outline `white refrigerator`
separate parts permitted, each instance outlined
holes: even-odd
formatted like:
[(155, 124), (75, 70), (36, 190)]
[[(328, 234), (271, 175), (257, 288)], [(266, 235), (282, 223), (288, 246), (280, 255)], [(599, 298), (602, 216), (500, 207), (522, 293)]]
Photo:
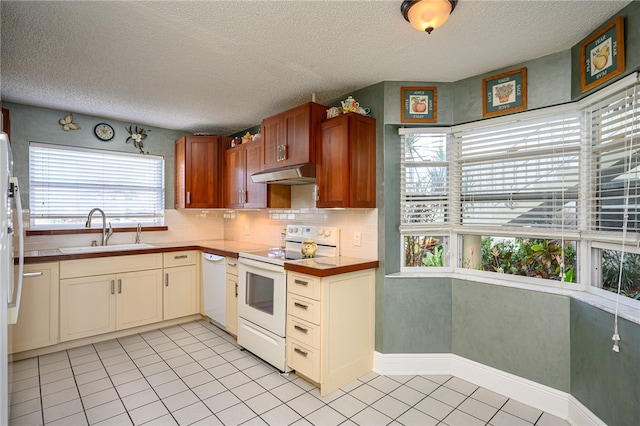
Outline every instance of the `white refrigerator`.
[[(17, 179), (12, 176), (12, 157), (11, 148), (7, 134), (0, 132), (0, 425), (8, 424), (9, 413), (8, 380), (9, 371), (8, 358), (8, 326), (17, 322), (18, 318), (22, 286), (24, 241), (23, 236), (22, 211)], [(14, 249), (13, 244), (14, 234), (18, 237), (18, 282), (14, 284)]]

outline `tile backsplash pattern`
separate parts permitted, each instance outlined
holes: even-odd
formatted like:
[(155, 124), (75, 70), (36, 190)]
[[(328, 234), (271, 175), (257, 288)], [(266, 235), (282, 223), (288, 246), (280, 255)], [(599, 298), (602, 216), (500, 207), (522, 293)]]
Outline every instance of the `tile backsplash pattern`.
[[(378, 232), (377, 209), (320, 209), (313, 207), (315, 203), (313, 196), (314, 185), (299, 185), (292, 187), (292, 209), (244, 210), (183, 210), (169, 209), (165, 210), (164, 224), (169, 227), (167, 231), (151, 231), (142, 233), (141, 242), (148, 244), (185, 241), (192, 242), (222, 239), (253, 242), (275, 246), (280, 246), (282, 230), (289, 224), (323, 225), (340, 228), (340, 255), (366, 259), (377, 259)], [(92, 240), (99, 240), (99, 235), (94, 233), (50, 236), (26, 236), (25, 245), (26, 251), (90, 245)], [(108, 244), (129, 244), (135, 241), (135, 232), (114, 233)], [(29, 211), (24, 209), (23, 216), (26, 229), (29, 223)], [(355, 233), (360, 233), (360, 245), (356, 246), (354, 242)], [(93, 227), (101, 225), (100, 221), (94, 221)]]

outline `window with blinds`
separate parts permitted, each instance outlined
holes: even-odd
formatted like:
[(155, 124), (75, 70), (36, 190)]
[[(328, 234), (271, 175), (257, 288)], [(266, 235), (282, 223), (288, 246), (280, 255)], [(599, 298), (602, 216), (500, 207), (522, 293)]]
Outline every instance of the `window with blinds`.
[(640, 230), (640, 97), (638, 85), (634, 85), (587, 108), (591, 144), (592, 168), (591, 173), (595, 179), (595, 187), (591, 192), (592, 198), (590, 203), (589, 230), (595, 232), (622, 232), (625, 213), (627, 214), (627, 230), (635, 233)]
[(418, 230), (427, 228), (431, 225), (443, 224), (449, 220), (449, 183), (448, 136), (445, 132), (430, 131), (426, 129), (406, 129), (406, 133), (401, 134), (401, 228), (406, 229)]
[(517, 233), (519, 229), (551, 229), (578, 230), (578, 199), (580, 178), (579, 160), (581, 140), (581, 115), (576, 112), (558, 114), (488, 126), (477, 126), (469, 130), (456, 132), (455, 137), (460, 150), (457, 162), (460, 196), (460, 225), (468, 227), (513, 229)]
[(45, 225), (60, 225), (84, 223), (90, 210), (96, 207), (101, 208), (112, 223), (135, 223), (162, 224), (164, 211), (164, 159), (161, 157), (38, 143), (31, 143), (29, 149), (29, 174), (30, 214), (32, 226)]

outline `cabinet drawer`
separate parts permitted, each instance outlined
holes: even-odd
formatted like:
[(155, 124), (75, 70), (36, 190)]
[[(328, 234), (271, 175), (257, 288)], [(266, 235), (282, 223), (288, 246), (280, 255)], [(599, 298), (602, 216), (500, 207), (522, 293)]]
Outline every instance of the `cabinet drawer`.
[(292, 315), (288, 315), (287, 320), (287, 328), (286, 332), (287, 337), (293, 338), (303, 344), (308, 345), (316, 349), (320, 349), (320, 326), (298, 318)]
[(68, 278), (100, 275), (162, 268), (162, 254), (158, 253), (156, 254), (147, 254), (124, 256), (107, 256), (95, 258), (63, 261), (60, 262), (60, 279)]
[(319, 351), (302, 344), (296, 340), (287, 338), (287, 363), (289, 367), (293, 369), (312, 380), (318, 382), (320, 381), (320, 362)]
[(296, 317), (318, 325), (320, 324), (320, 315), (321, 311), (320, 306), (320, 302), (315, 300), (289, 293), (287, 299), (287, 313)]
[(317, 300), (320, 300), (320, 279), (306, 275), (289, 272), (288, 275), (288, 285), (287, 290), (292, 293), (302, 296)]
[(163, 253), (164, 268), (178, 266), (192, 265), (196, 263), (197, 256), (195, 251), (181, 251), (177, 252), (171, 252)]
[(226, 259), (226, 272), (233, 275), (238, 276), (238, 258), (228, 257)]

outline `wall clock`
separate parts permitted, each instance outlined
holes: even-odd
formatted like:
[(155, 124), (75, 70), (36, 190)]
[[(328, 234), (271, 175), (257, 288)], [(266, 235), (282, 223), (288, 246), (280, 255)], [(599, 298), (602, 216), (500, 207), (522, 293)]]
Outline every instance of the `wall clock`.
[(115, 133), (113, 127), (108, 124), (104, 123), (100, 123), (95, 126), (94, 131), (97, 138), (103, 141), (108, 141), (113, 139)]

